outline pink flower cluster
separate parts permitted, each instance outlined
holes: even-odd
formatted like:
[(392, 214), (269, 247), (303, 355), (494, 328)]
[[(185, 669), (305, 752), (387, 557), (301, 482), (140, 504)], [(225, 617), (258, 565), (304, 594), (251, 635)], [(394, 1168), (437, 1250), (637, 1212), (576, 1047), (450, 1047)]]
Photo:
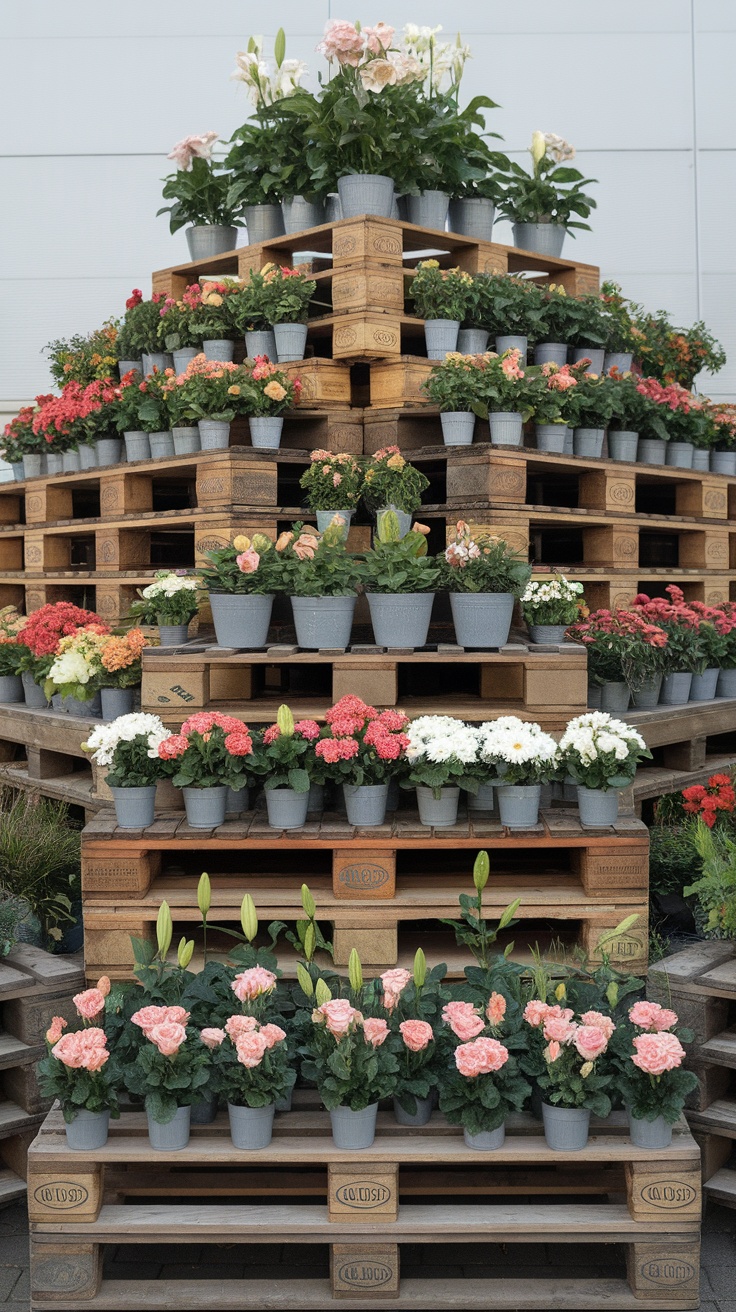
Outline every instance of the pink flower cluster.
[(381, 1046), (389, 1036), (389, 1030), (386, 1021), (380, 1018), (365, 1017), (345, 999), (331, 999), (313, 1010), (312, 1021), (317, 1024), (324, 1024), (327, 1030), (338, 1043), (345, 1037), (356, 1032), (358, 1028), (362, 1028), (364, 1041), (375, 1048)]
[(88, 1027), (81, 1030), (62, 1035), (51, 1049), (52, 1055), (69, 1068), (74, 1069), (82, 1068), (91, 1073), (97, 1072), (106, 1064), (110, 1055), (106, 1046), (107, 1041), (104, 1030), (96, 1027)]
[(443, 1021), (449, 1025), (455, 1035), (464, 1042), (472, 1039), (481, 1033), (485, 1026), (485, 1022), (476, 1009), (471, 1003), (459, 1000), (448, 1002), (443, 1008), (442, 1015)]
[(399, 759), (409, 745), (409, 739), (403, 731), (409, 723), (408, 718), (401, 711), (389, 710), (380, 713), (355, 695), (349, 694), (342, 698), (327, 711), (325, 717), (331, 736), (320, 741), (315, 748), (316, 755), (331, 764), (355, 758), (363, 747), (369, 749), (369, 758), (374, 753), (381, 761), (394, 761)]
[(187, 1036), (186, 1023), (189, 1019), (189, 1013), (181, 1006), (160, 1006), (150, 1005), (140, 1009), (130, 1020), (141, 1028), (146, 1038), (155, 1045), (163, 1056), (175, 1057)]
[(221, 730), (224, 736), (223, 743), (226, 752), (231, 756), (241, 756), (253, 754), (252, 739), (248, 725), (234, 717), (215, 712), (207, 712), (201, 711), (194, 714), (184, 721), (179, 733), (170, 735), (159, 744), (158, 755), (162, 760), (174, 760), (184, 755), (190, 746), (190, 734), (198, 734), (205, 743), (210, 741), (213, 730)]
[(265, 1052), (286, 1039), (286, 1032), (278, 1025), (271, 1023), (261, 1025), (254, 1017), (237, 1014), (230, 1017), (226, 1023), (224, 1029), (210, 1028), (201, 1030), (200, 1037), (207, 1047), (211, 1049), (219, 1047), (226, 1037), (230, 1038), (235, 1047), (239, 1062), (248, 1069), (254, 1069), (260, 1065)]
[(391, 1014), (399, 1001), (401, 994), (412, 978), (411, 973), (405, 968), (396, 967), (383, 972), (380, 977), (383, 990), (383, 1007)]
[(502, 1068), (508, 1060), (509, 1054), (507, 1048), (497, 1040), (489, 1037), (478, 1037), (474, 1041), (460, 1044), (455, 1051), (455, 1063), (459, 1073), (468, 1078), (475, 1078), (481, 1075), (494, 1073)]
[(631, 1058), (633, 1064), (646, 1073), (655, 1077), (661, 1076), (664, 1072), (678, 1068), (685, 1057), (685, 1051), (677, 1037), (669, 1032), (664, 1031), (656, 1033), (646, 1033), (636, 1036), (632, 1042), (636, 1051)]
[(612, 1019), (596, 1011), (588, 1011), (582, 1014), (579, 1021), (574, 1020), (574, 1010), (534, 999), (527, 1003), (523, 1015), (524, 1020), (534, 1028), (542, 1028), (543, 1036), (548, 1045), (544, 1053), (547, 1062), (557, 1061), (563, 1047), (573, 1046), (584, 1062), (593, 1062), (606, 1051), (610, 1039), (616, 1028)]
[(232, 990), (240, 1002), (251, 1001), (265, 993), (269, 993), (276, 987), (277, 979), (275, 974), (261, 966), (257, 966), (247, 969), (236, 976), (231, 985)]
[(649, 1031), (658, 1032), (671, 1030), (678, 1022), (678, 1016), (674, 1011), (664, 1008), (659, 1003), (643, 1000), (633, 1004), (628, 1013), (630, 1022), (639, 1028)]
[[(294, 733), (300, 737), (309, 741), (313, 741), (320, 736), (320, 728), (316, 721), (308, 719), (295, 722), (294, 727)], [(263, 732), (263, 741), (264, 745), (269, 745), (281, 736), (281, 732), (279, 728), (278, 724), (272, 724)]]

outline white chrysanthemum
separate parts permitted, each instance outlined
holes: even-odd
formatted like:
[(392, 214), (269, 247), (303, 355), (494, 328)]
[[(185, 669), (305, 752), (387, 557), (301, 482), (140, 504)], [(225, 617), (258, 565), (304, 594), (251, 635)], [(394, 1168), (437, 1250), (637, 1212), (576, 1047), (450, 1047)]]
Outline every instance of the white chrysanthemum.
[(148, 738), (148, 749), (147, 754), (152, 760), (158, 756), (158, 744), (170, 736), (170, 732), (163, 724), (158, 716), (142, 712), (137, 712), (119, 717), (110, 723), (104, 723), (95, 727), (84, 746), (91, 754), (96, 763), (105, 766), (111, 766), (115, 749), (121, 741), (131, 741), (140, 735)]
[(91, 666), (81, 651), (69, 650), (56, 657), (49, 672), (49, 679), (58, 686), (76, 683), (82, 685), (88, 684), (92, 671)]

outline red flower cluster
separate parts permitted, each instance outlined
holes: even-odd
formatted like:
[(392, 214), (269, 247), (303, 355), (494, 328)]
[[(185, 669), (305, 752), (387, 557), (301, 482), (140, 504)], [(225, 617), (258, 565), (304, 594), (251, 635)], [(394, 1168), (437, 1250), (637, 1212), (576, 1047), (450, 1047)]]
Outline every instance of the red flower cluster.
[(651, 598), (646, 594), (640, 593), (635, 597), (634, 606), (637, 611), (651, 621), (657, 624), (670, 623), (696, 629), (700, 627), (700, 617), (696, 611), (685, 602), (684, 593), (677, 585), (671, 584), (665, 589), (670, 599), (669, 601), (664, 598)]
[(682, 790), (683, 809), (689, 813), (700, 817), (710, 829), (714, 826), (718, 811), (732, 813), (736, 807), (736, 794), (731, 776), (719, 773), (710, 777), (707, 786), (695, 785)]
[(41, 398), (42, 403), (34, 414), (32, 426), (34, 435), (42, 435), (49, 444), (58, 437), (70, 435), (75, 425), (101, 411), (103, 407), (119, 400), (121, 392), (119, 386), (106, 379), (92, 382), (85, 386), (73, 381), (67, 384), (60, 395)]
[(582, 643), (590, 645), (600, 640), (603, 635), (632, 638), (650, 646), (662, 648), (667, 645), (667, 633), (657, 625), (649, 622), (643, 615), (631, 610), (615, 610), (601, 609), (594, 612), (585, 620), (571, 626), (571, 630)]
[(667, 407), (672, 411), (681, 410), (686, 414), (692, 409), (700, 408), (699, 404), (688, 390), (674, 382), (664, 385), (655, 379), (646, 377), (637, 384), (637, 391), (650, 400)]
[(127, 310), (134, 308), (143, 301), (143, 295), (141, 289), (134, 289), (130, 297), (126, 301), (125, 305)]
[(94, 632), (109, 633), (110, 629), (96, 614), (66, 602), (45, 605), (30, 615), (23, 629), (23, 641), (35, 658), (56, 654), (61, 638), (75, 633), (81, 628), (90, 627)]
[(247, 724), (235, 718), (216, 712), (200, 711), (189, 717), (184, 721), (178, 734), (173, 734), (159, 744), (158, 755), (165, 760), (173, 760), (184, 755), (190, 745), (190, 735), (197, 733), (205, 743), (210, 741), (213, 730), (220, 730), (224, 736), (224, 748), (230, 756), (252, 755), (253, 745), (251, 734)]

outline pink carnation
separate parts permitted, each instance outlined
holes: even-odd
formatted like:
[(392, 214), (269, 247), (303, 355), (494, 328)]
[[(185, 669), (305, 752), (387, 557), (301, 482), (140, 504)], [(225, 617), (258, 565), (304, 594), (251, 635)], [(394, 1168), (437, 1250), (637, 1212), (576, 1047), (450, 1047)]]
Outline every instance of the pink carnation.
[(632, 1006), (629, 1011), (629, 1021), (640, 1028), (658, 1032), (670, 1030), (677, 1024), (678, 1020), (677, 1014), (673, 1010), (666, 1009), (656, 1002), (644, 1001), (639, 1001)]
[(416, 1019), (410, 1019), (400, 1023), (399, 1028), (404, 1044), (410, 1051), (417, 1052), (425, 1050), (434, 1037), (432, 1028), (429, 1023)]
[(186, 1038), (186, 1026), (173, 1021), (164, 1021), (146, 1030), (146, 1036), (158, 1049), (162, 1055), (171, 1057), (175, 1055)]
[(241, 1002), (254, 999), (263, 993), (267, 993), (273, 990), (277, 982), (277, 977), (271, 972), (260, 966), (255, 966), (237, 975), (231, 984), (231, 988)]
[(294, 729), (297, 734), (308, 741), (312, 741), (319, 737), (321, 731), (319, 726), (315, 720), (305, 719), (295, 722)]
[(544, 1038), (549, 1041), (553, 1040), (565, 1044), (571, 1043), (575, 1036), (577, 1026), (564, 1016), (548, 1015), (544, 1022), (543, 1029)]
[(492, 992), (486, 1009), (486, 1015), (489, 1022), (493, 1027), (498, 1027), (502, 1022), (505, 1016), (507, 1005), (505, 997), (497, 992)]
[(378, 1018), (367, 1017), (363, 1023), (363, 1029), (365, 1041), (369, 1043), (375, 1048), (382, 1045), (388, 1036), (389, 1032), (387, 1024), (385, 1020)]
[(544, 1020), (550, 1008), (547, 1003), (537, 999), (532, 999), (527, 1004), (523, 1013), (523, 1018), (527, 1023), (536, 1028), (540, 1026)]
[(225, 1030), (220, 1028), (210, 1027), (206, 1027), (200, 1031), (200, 1038), (205, 1045), (210, 1049), (214, 1049), (220, 1046), (226, 1036)]
[(286, 1040), (286, 1032), (279, 1026), (273, 1023), (269, 1023), (261, 1027), (260, 1033), (266, 1041), (267, 1048), (273, 1048), (275, 1044)]
[(463, 1041), (471, 1040), (484, 1029), (484, 1022), (470, 1002), (456, 1001), (448, 1002), (443, 1008), (442, 1017), (443, 1021), (449, 1025), (455, 1035)]
[(468, 1078), (472, 1078), (497, 1071), (507, 1062), (509, 1054), (505, 1046), (493, 1038), (481, 1037), (472, 1042), (460, 1044), (455, 1051), (455, 1061), (458, 1071)]
[(254, 1030), (240, 1036), (236, 1042), (236, 1051), (239, 1062), (248, 1069), (256, 1068), (260, 1063), (266, 1050), (270, 1046), (267, 1039), (262, 1032)]
[(166, 760), (171, 760), (176, 759), (184, 754), (188, 747), (188, 739), (182, 734), (172, 734), (160, 743), (158, 749), (158, 754), (161, 759)]
[(380, 977), (383, 988), (383, 1005), (389, 1013), (393, 1011), (399, 1000), (401, 994), (411, 978), (411, 973), (403, 968), (392, 968), (382, 973)]
[(65, 1018), (55, 1015), (52, 1019), (51, 1024), (45, 1035), (46, 1040), (49, 1044), (53, 1045), (57, 1043), (61, 1037), (64, 1029), (67, 1028), (68, 1023)]
[(74, 996), (73, 1001), (79, 1016), (85, 1019), (92, 1019), (105, 1009), (105, 997), (98, 988), (91, 988)]
[(591, 1010), (581, 1015), (581, 1021), (584, 1026), (597, 1026), (605, 1035), (608, 1042), (611, 1038), (616, 1028), (612, 1018), (597, 1011)]
[(343, 1037), (354, 1030), (362, 1019), (361, 1013), (351, 1006), (348, 999), (330, 999), (312, 1012), (312, 1021), (323, 1022), (332, 1036), (338, 1041)]
[(149, 1030), (156, 1025), (169, 1022), (185, 1025), (190, 1017), (190, 1013), (180, 1006), (159, 1006), (151, 1005), (140, 1009), (131, 1018), (132, 1023), (136, 1024), (145, 1032)]
[(633, 1042), (636, 1052), (631, 1059), (638, 1068), (652, 1076), (660, 1076), (666, 1071), (679, 1068), (685, 1056), (685, 1051), (677, 1037), (667, 1032), (641, 1034), (634, 1038)]
[(258, 1023), (255, 1017), (248, 1015), (237, 1014), (230, 1017), (225, 1024), (225, 1030), (227, 1034), (234, 1042), (244, 1034), (258, 1029)]
[(607, 1050), (608, 1039), (603, 1030), (596, 1025), (581, 1025), (574, 1032), (573, 1041), (578, 1053), (584, 1060), (593, 1062)]

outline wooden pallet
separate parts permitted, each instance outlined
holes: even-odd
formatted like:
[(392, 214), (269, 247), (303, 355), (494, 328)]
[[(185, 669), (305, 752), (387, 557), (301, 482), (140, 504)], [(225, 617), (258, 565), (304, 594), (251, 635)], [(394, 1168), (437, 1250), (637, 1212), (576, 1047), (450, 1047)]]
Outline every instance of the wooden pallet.
[[(355, 1154), (335, 1149), (324, 1110), (296, 1110), (277, 1118), (271, 1146), (245, 1156), (232, 1147), (224, 1113), (213, 1126), (195, 1128), (188, 1148), (175, 1153), (151, 1153), (142, 1114), (127, 1112), (112, 1126), (108, 1144), (100, 1150), (72, 1155), (66, 1145), (60, 1113), (52, 1111), (29, 1153), (32, 1310), (93, 1308), (176, 1307), (182, 1308), (383, 1307), (388, 1299), (397, 1308), (506, 1308), (694, 1308), (698, 1307), (700, 1195), (699, 1150), (681, 1122), (669, 1149), (646, 1155), (631, 1144), (620, 1114), (595, 1125), (587, 1149), (575, 1154), (554, 1153), (545, 1146), (540, 1124), (527, 1114), (512, 1118), (504, 1147), (480, 1160), (438, 1113), (421, 1131), (398, 1127), (389, 1112), (380, 1112), (374, 1146)], [(330, 1279), (257, 1281), (110, 1281), (100, 1278), (103, 1246), (157, 1244), (178, 1243), (330, 1244)], [(625, 1246), (628, 1280), (510, 1279), (405, 1279), (400, 1274), (401, 1244), (425, 1245), (454, 1239), (467, 1243), (605, 1243)], [(305, 1172), (313, 1200), (292, 1202), (283, 1193), (297, 1174)], [(573, 1202), (578, 1186), (599, 1196)], [(252, 1206), (255, 1197), (268, 1199), (269, 1206)], [(181, 1204), (181, 1191), (198, 1201)]]

